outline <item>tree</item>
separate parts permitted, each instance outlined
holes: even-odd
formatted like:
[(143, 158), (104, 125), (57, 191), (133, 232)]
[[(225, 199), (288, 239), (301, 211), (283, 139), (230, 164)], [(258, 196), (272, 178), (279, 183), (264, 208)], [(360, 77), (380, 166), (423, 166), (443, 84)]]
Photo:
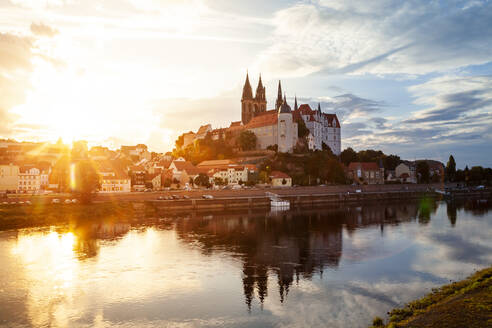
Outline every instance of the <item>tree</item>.
[(455, 180), (456, 172), (456, 163), (454, 158), (451, 154), (450, 156), (446, 166), (446, 174), (447, 180), (452, 182)]
[(239, 136), (237, 141), (239, 146), (243, 151), (254, 150), (256, 147), (257, 138), (255, 134), (251, 131), (247, 130), (241, 132)]
[(308, 128), (307, 128), (303, 119), (301, 118), (297, 120), (298, 130), (298, 138), (303, 138), (307, 136), (310, 132)]
[(358, 160), (358, 156), (356, 152), (350, 147), (342, 151), (340, 156), (342, 163), (344, 163), (347, 167), (350, 163), (351, 162), (357, 162)]
[(284, 177), (282, 180), (282, 185), (284, 185), (288, 182), (287, 181)]
[(211, 186), (210, 183), (210, 181), (208, 175), (204, 173), (199, 173), (199, 175), (195, 178), (194, 183), (197, 185), (202, 186), (208, 188)]
[(92, 201), (92, 197), (95, 192), (100, 188), (100, 180), (99, 175), (97, 171), (93, 162), (89, 160), (82, 160), (77, 163), (73, 163), (70, 168), (71, 172), (71, 179), (70, 184), (72, 193), (78, 195), (82, 203), (88, 203)]
[(385, 156), (383, 160), (383, 165), (386, 170), (395, 170), (396, 166), (398, 166), (401, 162), (400, 156), (391, 154), (392, 155)]
[(326, 143), (322, 142), (322, 151), (327, 152), (327, 154), (331, 157), (335, 156), (332, 151), (331, 149)]
[(428, 163), (425, 161), (419, 161), (417, 164), (417, 168), (416, 168), (418, 176), (419, 176), (419, 182), (422, 183), (428, 183), (430, 179), (430, 169)]
[(220, 185), (224, 185), (224, 180), (220, 177), (215, 177), (214, 180), (214, 184), (220, 186)]

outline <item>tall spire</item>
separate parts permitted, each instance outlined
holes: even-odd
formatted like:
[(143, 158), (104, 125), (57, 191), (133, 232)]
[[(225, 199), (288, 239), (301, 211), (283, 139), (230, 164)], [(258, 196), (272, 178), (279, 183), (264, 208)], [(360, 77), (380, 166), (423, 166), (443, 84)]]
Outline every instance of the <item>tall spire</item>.
[(284, 94), (283, 103), (287, 104), (286, 96), (285, 92)]
[(282, 104), (283, 103), (282, 96), (282, 91), (281, 82), (279, 79), (278, 90), (278, 94), (276, 102), (276, 109), (278, 110)]
[(246, 80), (244, 86), (243, 85), (243, 90), (242, 99), (251, 99), (253, 98), (251, 84), (250, 86), (248, 71), (247, 73)]
[(298, 109), (297, 98), (295, 94), (295, 99), (294, 110), (297, 111)]
[(318, 104), (318, 110), (321, 114), (321, 109), (319, 101)]
[(255, 96), (257, 100), (266, 100), (265, 92), (265, 88), (262, 83), (261, 74), (260, 72), (258, 85), (256, 91), (256, 96)]

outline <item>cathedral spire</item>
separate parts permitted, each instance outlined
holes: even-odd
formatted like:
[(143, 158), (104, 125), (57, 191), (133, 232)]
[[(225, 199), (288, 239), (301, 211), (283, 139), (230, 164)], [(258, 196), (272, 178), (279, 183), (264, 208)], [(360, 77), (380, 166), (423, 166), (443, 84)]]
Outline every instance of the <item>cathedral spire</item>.
[(247, 71), (247, 73), (246, 80), (244, 86), (243, 85), (243, 90), (242, 99), (252, 99), (253, 97), (252, 93), (252, 89), (249, 80), (249, 75)]
[(265, 87), (263, 86), (261, 77), (261, 73), (260, 72), (258, 85), (256, 91), (256, 98), (257, 100), (261, 100), (265, 101), (266, 99), (265, 91)]
[(319, 113), (321, 113), (321, 109), (319, 101), (318, 103), (318, 109)]
[(278, 110), (282, 104), (283, 103), (282, 96), (282, 91), (281, 82), (279, 79), (278, 90), (278, 94), (276, 102), (276, 109)]
[(297, 111), (298, 109), (297, 98), (295, 94), (295, 99), (294, 110)]
[(284, 94), (283, 103), (287, 104), (286, 96), (285, 92)]

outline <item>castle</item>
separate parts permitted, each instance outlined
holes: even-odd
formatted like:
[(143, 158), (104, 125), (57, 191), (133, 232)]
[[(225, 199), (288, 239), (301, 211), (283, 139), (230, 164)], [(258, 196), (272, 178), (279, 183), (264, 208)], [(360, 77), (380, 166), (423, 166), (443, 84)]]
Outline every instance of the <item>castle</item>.
[(330, 148), (334, 154), (339, 155), (341, 151), (341, 126), (336, 114), (322, 113), (320, 104), (318, 102), (318, 109), (314, 110), (307, 104), (298, 105), (296, 96), (293, 111), (287, 102), (285, 95), (283, 96), (281, 83), (279, 80), (277, 98), (275, 104), (275, 108), (267, 111), (266, 106), (265, 88), (260, 77), (254, 98), (248, 74), (247, 73), (241, 100), (241, 111), (242, 125), (246, 129), (254, 132), (257, 137), (257, 148), (264, 149), (271, 145), (278, 145), (278, 150), (282, 152), (292, 152), (298, 140), (298, 123), (302, 119), (309, 132), (307, 139), (309, 150), (323, 150), (323, 143)]
[(254, 133), (257, 138), (257, 149), (266, 149), (270, 146), (277, 146), (279, 152), (293, 152), (294, 148), (298, 142), (298, 123), (302, 120), (309, 132), (306, 138), (309, 150), (323, 150), (323, 144), (329, 147), (334, 154), (339, 155), (341, 151), (341, 126), (336, 114), (322, 113), (320, 103), (317, 110), (313, 110), (308, 104), (299, 105), (295, 96), (294, 109), (290, 107), (282, 90), (281, 82), (279, 80), (277, 97), (274, 109), (267, 110), (266, 92), (260, 76), (254, 97), (253, 92), (247, 72), (241, 99), (241, 121), (232, 122), (229, 128), (213, 130), (210, 124), (201, 126), (197, 133), (191, 132), (183, 134), (183, 148), (199, 139), (203, 139), (209, 132), (213, 139), (223, 138), (228, 131), (232, 135), (236, 135), (245, 129)]

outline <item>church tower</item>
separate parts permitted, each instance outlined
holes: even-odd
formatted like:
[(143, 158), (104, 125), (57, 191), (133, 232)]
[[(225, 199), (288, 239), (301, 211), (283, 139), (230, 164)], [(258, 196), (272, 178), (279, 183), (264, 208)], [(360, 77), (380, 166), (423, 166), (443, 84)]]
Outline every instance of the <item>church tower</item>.
[(279, 79), (278, 90), (278, 95), (276, 101), (275, 109), (278, 111), (283, 103), (282, 94), (281, 82)]
[(255, 105), (255, 100), (253, 97), (252, 89), (249, 80), (248, 72), (247, 74), (245, 84), (244, 83), (241, 104), (241, 118), (243, 125), (246, 125), (252, 119), (254, 115)]
[(255, 116), (266, 111), (266, 101), (265, 88), (262, 83), (261, 75), (260, 73), (258, 85), (256, 90), (255, 101), (255, 112), (254, 114)]

